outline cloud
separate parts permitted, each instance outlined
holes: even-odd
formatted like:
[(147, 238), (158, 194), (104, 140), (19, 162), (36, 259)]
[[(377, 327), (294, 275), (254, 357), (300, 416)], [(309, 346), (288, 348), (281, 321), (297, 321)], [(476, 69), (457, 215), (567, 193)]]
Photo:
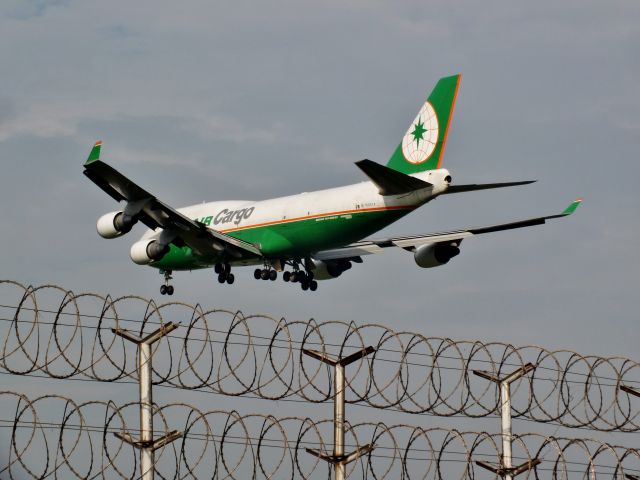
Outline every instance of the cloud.
[[(49, 138), (75, 135), (77, 131), (77, 126), (82, 116), (77, 116), (68, 113), (38, 110), (40, 111), (33, 111), (11, 112), (5, 117), (0, 119), (0, 143), (17, 136), (34, 136), (44, 138)], [(4, 108), (0, 103), (0, 109)]]
[(639, 260), (637, 131), (640, 112), (637, 89), (638, 4), (627, 2), (512, 3), (437, 2), (319, 2), (302, 5), (297, 1), (214, 3), (198, 0), (188, 5), (166, 1), (87, 0), (71, 2), (3, 2), (0, 8), (0, 55), (3, 59), (3, 90), (0, 99), (0, 140), (4, 275), (24, 281), (63, 283), (67, 288), (156, 296), (160, 278), (154, 271), (131, 264), (128, 249), (141, 230), (111, 243), (95, 236), (95, 219), (118, 206), (80, 174), (92, 141), (104, 139), (103, 156), (142, 186), (174, 206), (227, 198), (265, 198), (364, 181), (352, 162), (367, 156), (384, 164), (437, 77), (460, 71), (463, 77), (444, 162), (456, 181), (467, 183), (538, 177), (540, 182), (528, 188), (444, 196), (375, 236), (418, 233), (501, 222), (554, 211), (579, 193), (587, 196), (584, 206), (573, 217), (519, 233), (505, 232), (465, 241), (461, 255), (444, 267), (420, 270), (406, 251), (367, 259), (335, 281), (322, 283), (316, 297), (284, 283), (254, 283), (250, 271), (239, 271), (234, 287), (218, 286), (210, 271), (176, 274), (177, 299), (251, 312), (264, 311), (293, 318), (335, 318), (382, 323), (435, 335), (495, 338), (526, 343), (527, 339), (582, 350), (633, 355), (638, 345), (633, 335), (619, 336), (619, 329), (636, 311), (635, 287)]
[(0, 15), (6, 16), (10, 18), (22, 21), (33, 19), (35, 17), (41, 17), (45, 15), (49, 9), (64, 6), (68, 6), (71, 2), (71, 0), (5, 0), (0, 7)]

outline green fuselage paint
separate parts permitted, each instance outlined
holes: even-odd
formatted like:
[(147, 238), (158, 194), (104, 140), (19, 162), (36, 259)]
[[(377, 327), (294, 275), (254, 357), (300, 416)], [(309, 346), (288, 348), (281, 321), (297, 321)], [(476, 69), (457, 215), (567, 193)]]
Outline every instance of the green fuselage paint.
[[(433, 188), (395, 196), (381, 196), (373, 184), (368, 182), (342, 187), (256, 202), (244, 201), (216, 202), (179, 209), (183, 213), (212, 229), (256, 246), (263, 256), (245, 256), (241, 259), (235, 259), (213, 250), (207, 255), (198, 255), (189, 247), (170, 246), (170, 250), (160, 261), (152, 262), (151, 266), (166, 270), (190, 270), (210, 267), (216, 263), (223, 261), (238, 265), (262, 264), (265, 260), (282, 259), (301, 259), (313, 256), (314, 252), (340, 247), (362, 239), (375, 233), (401, 218), (439, 194), (446, 186), (447, 170), (441, 169), (415, 175), (423, 178), (433, 184)], [(157, 232), (148, 231), (143, 238), (148, 238)]]

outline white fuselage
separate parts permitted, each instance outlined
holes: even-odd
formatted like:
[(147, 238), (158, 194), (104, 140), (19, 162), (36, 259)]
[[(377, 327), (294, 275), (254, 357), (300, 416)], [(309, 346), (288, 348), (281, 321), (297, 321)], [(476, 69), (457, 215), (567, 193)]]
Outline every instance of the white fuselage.
[[(445, 179), (450, 173), (445, 169), (438, 169), (410, 175), (433, 184), (430, 188), (414, 191), (407, 194), (383, 196), (379, 194), (376, 185), (368, 181), (341, 187), (327, 189), (259, 201), (236, 200), (208, 202), (177, 209), (185, 215), (197, 220), (218, 231), (226, 233), (272, 225), (334, 215), (347, 215), (362, 211), (391, 210), (395, 208), (418, 207), (445, 191), (449, 184)], [(159, 233), (149, 229), (142, 238), (148, 238)]]

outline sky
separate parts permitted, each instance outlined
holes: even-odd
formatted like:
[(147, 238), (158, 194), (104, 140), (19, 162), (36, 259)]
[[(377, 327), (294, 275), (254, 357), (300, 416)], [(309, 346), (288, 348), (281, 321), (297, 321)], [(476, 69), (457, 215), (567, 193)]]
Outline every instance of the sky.
[(105, 240), (96, 235), (95, 221), (119, 206), (82, 175), (82, 166), (95, 140), (103, 140), (102, 159), (173, 207), (223, 199), (262, 199), (363, 181), (354, 161), (366, 158), (385, 164), (438, 78), (461, 72), (462, 79), (443, 163), (458, 184), (535, 179), (535, 185), (442, 197), (385, 229), (379, 236), (424, 233), (503, 222), (560, 212), (578, 195), (585, 201), (575, 215), (540, 226), (464, 240), (461, 254), (444, 267), (422, 270), (404, 250), (375, 256), (311, 293), (282, 282), (255, 282), (252, 269), (237, 270), (235, 285), (219, 285), (212, 270), (175, 274), (175, 300), (294, 319), (341, 320), (380, 324), (429, 336), (542, 345), (550, 349), (573, 349), (585, 354), (638, 358), (639, 193), (640, 109), (640, 3), (632, 1), (451, 2), (447, 1), (206, 2), (58, 0), (4, 0), (0, 5), (0, 56), (3, 71), (0, 93), (0, 206), (2, 242), (0, 277), (36, 285), (54, 283), (77, 292), (93, 291), (114, 296), (133, 294), (160, 299), (161, 276), (153, 269), (137, 266), (129, 258), (129, 246), (144, 232), (140, 226), (121, 239)]

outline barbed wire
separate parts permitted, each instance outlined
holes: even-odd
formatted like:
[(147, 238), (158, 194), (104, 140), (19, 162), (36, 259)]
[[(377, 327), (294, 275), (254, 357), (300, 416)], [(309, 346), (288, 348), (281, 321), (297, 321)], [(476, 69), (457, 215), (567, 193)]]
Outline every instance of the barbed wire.
[[(156, 438), (177, 429), (183, 434), (179, 439), (158, 449), (155, 455), (155, 469), (160, 478), (330, 478), (329, 465), (306, 452), (307, 448), (331, 451), (332, 421), (297, 417), (276, 418), (272, 415), (257, 414), (241, 415), (237, 412), (205, 411), (183, 403), (175, 403), (153, 409)], [(14, 418), (0, 420), (0, 439), (7, 438), (5, 464), (0, 455), (0, 478), (138, 478), (137, 451), (117, 437), (113, 433), (137, 436), (139, 403), (117, 405), (110, 401), (75, 402), (63, 396), (45, 395), (30, 399), (26, 395), (5, 391), (0, 393), (1, 411), (14, 412)], [(475, 478), (482, 469), (475, 462), (499, 463), (501, 435), (484, 432), (468, 432), (403, 424), (388, 426), (383, 423), (366, 422), (346, 425), (346, 450), (354, 450), (367, 444), (376, 445), (373, 451), (347, 467), (352, 478), (398, 479), (459, 479)], [(579, 474), (586, 478), (624, 478), (625, 474), (640, 474), (640, 450), (601, 442), (597, 440), (557, 438), (538, 434), (526, 434), (513, 437), (513, 460), (516, 465), (538, 459), (542, 461), (528, 474), (528, 478), (563, 479)]]
[(289, 320), (222, 310), (205, 310), (202, 306), (175, 302), (162, 304), (137, 296), (114, 298), (93, 293), (75, 294), (56, 285), (33, 287), (6, 280), (0, 282), (0, 370), (16, 375), (43, 375), (58, 379), (84, 379), (110, 382), (137, 379), (136, 349), (114, 334), (112, 329), (128, 329), (142, 336), (169, 322), (181, 323), (181, 328), (154, 344), (154, 384), (235, 396), (249, 395), (272, 400), (297, 399), (309, 402), (325, 402), (332, 398), (332, 373), (319, 362), (302, 354), (302, 349), (311, 349), (342, 357), (370, 345), (377, 351), (347, 368), (347, 401), (382, 409), (447, 416), (487, 417), (495, 414), (500, 402), (497, 385), (474, 375), (472, 370), (483, 370), (501, 378), (531, 361), (538, 368), (512, 385), (513, 416), (534, 421), (606, 431), (638, 432), (640, 428), (640, 400), (619, 389), (621, 385), (640, 387), (640, 364), (628, 358), (587, 356), (569, 350), (552, 351), (536, 346), (516, 346), (498, 342), (458, 341), (393, 330), (378, 324), (358, 325), (341, 321)]

